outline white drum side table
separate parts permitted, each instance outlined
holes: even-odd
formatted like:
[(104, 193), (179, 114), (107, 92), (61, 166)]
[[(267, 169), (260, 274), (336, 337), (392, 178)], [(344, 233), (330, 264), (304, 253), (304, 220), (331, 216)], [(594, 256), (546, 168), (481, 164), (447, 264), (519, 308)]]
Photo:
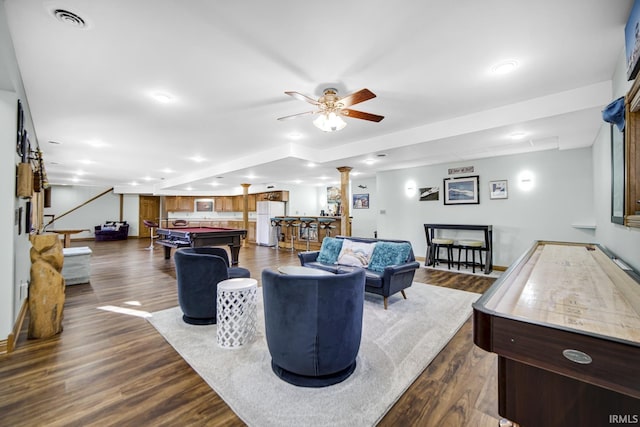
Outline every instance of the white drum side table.
[(217, 342), (220, 347), (230, 349), (237, 348), (252, 341), (255, 337), (257, 318), (257, 280), (249, 278), (234, 278), (218, 282), (217, 293)]

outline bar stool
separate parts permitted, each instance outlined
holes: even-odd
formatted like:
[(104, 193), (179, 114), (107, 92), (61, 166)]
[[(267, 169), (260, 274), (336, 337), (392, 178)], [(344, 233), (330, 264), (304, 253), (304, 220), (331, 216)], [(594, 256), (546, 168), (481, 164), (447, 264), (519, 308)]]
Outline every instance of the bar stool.
[(278, 250), (279, 248), (280, 235), (281, 231), (281, 227), (282, 219), (280, 218), (275, 218), (275, 217), (270, 219), (273, 232), (275, 232), (275, 238), (274, 240), (275, 244), (273, 249), (274, 249)]
[(458, 258), (457, 267), (460, 271), (461, 259), (461, 251), (464, 250), (465, 252), (465, 260), (464, 264), (468, 269), (468, 251), (471, 250), (472, 254), (472, 272), (475, 273), (476, 262), (475, 259), (475, 252), (478, 251), (479, 265), (481, 271), (483, 267), (482, 258), (482, 252), (483, 242), (475, 240), (462, 240), (458, 242)]
[(336, 220), (332, 218), (318, 218), (318, 222), (320, 229), (325, 230), (325, 236), (330, 238), (331, 234), (331, 230), (336, 228), (337, 227), (330, 225)]
[(154, 228), (158, 228), (158, 223), (148, 220), (143, 220), (143, 224), (150, 229), (150, 246), (144, 249), (150, 250), (154, 250), (154, 238), (158, 237), (154, 235)]
[(291, 217), (285, 217), (282, 221), (289, 232), (291, 241), (291, 252), (295, 251), (294, 243), (295, 237), (295, 233), (294, 228), (299, 226), (301, 225), (295, 221), (298, 219)]
[(439, 253), (442, 247), (446, 248), (447, 258), (447, 263), (448, 269), (451, 269), (453, 262), (453, 245), (454, 241), (452, 239), (440, 238), (432, 238), (433, 250), (433, 256), (432, 265), (435, 266), (438, 261)]
[(315, 218), (306, 217), (302, 217), (301, 219), (300, 217), (300, 228), (301, 232), (305, 230), (306, 244), (306, 251), (310, 251), (310, 229), (318, 227), (315, 223)]

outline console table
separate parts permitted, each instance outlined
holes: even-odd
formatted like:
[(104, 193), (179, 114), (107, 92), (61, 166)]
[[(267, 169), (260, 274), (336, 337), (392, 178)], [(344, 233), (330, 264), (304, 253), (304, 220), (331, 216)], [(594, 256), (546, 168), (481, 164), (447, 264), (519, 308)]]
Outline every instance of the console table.
[[(435, 236), (435, 230), (460, 230), (483, 231), (484, 243), (482, 250), (486, 252), (484, 274), (489, 274), (492, 270), (493, 265), (492, 260), (492, 240), (493, 236), (492, 231), (492, 225), (474, 225), (452, 224), (424, 224), (425, 233), (427, 241), (427, 250), (425, 260), (425, 265), (431, 264), (435, 255), (434, 247), (432, 240)], [(457, 247), (455, 244), (453, 247)]]

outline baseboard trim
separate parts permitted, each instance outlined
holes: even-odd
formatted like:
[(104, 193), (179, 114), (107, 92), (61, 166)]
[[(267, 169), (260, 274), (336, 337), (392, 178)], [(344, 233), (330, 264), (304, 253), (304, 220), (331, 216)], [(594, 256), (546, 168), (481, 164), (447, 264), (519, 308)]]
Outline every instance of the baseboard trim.
[(11, 353), (15, 349), (20, 332), (28, 310), (28, 300), (29, 299), (25, 298), (22, 303), (20, 310), (12, 331), (4, 342), (6, 343), (3, 350), (2, 342), (0, 342), (0, 353)]
[[(492, 270), (501, 271), (505, 271), (509, 268), (508, 267), (496, 265), (492, 265)], [(424, 264), (425, 258), (426, 257), (415, 257), (416, 261), (420, 262)]]

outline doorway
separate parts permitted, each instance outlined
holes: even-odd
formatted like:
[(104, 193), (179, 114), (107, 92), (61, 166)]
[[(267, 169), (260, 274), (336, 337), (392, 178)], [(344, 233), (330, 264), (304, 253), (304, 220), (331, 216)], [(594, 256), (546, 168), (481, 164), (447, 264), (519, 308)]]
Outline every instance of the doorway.
[(159, 223), (160, 211), (160, 196), (141, 196), (139, 198), (139, 237), (150, 237), (150, 229), (144, 225), (143, 220), (150, 220)]

